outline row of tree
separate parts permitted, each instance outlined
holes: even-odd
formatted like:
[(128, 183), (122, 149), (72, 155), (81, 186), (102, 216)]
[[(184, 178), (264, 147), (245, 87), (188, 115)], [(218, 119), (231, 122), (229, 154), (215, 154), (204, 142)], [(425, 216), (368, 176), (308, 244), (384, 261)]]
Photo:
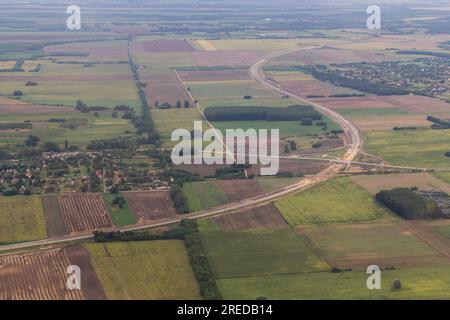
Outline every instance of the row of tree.
[(204, 113), (205, 117), (210, 121), (253, 121), (257, 120), (278, 121), (291, 121), (302, 120), (308, 118), (314, 120), (321, 120), (323, 115), (310, 106), (295, 105), (284, 108), (262, 107), (217, 107), (207, 108)]

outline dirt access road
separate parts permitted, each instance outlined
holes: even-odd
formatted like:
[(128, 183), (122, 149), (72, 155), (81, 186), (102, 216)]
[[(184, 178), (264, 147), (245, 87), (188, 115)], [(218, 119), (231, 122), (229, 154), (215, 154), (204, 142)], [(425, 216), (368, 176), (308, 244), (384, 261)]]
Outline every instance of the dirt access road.
[[(175, 217), (155, 222), (147, 222), (137, 225), (116, 229), (125, 232), (154, 228), (173, 224), (177, 223), (186, 218), (197, 219), (214, 216), (240, 209), (258, 207), (285, 196), (304, 190), (329, 179), (344, 168), (342, 164), (334, 164), (316, 175), (304, 178), (295, 184), (273, 192), (267, 193), (214, 208), (184, 215), (180, 217)], [(272, 59), (297, 51), (314, 49), (318, 47), (307, 47), (299, 49), (273, 53), (266, 56), (252, 66), (249, 71), (251, 76), (262, 85), (280, 94), (288, 96), (300, 102), (314, 106), (316, 109), (334, 120), (343, 128), (345, 135), (345, 144), (348, 150), (342, 159), (349, 162), (353, 160), (362, 149), (363, 143), (362, 133), (352, 123), (335, 112), (325, 107), (305, 99), (280, 88), (268, 80), (265, 75), (262, 68)], [(0, 247), (0, 251), (16, 250), (34, 247), (54, 245), (71, 241), (78, 241), (92, 238), (93, 234), (84, 234), (80, 235), (74, 235), (3, 246)]]

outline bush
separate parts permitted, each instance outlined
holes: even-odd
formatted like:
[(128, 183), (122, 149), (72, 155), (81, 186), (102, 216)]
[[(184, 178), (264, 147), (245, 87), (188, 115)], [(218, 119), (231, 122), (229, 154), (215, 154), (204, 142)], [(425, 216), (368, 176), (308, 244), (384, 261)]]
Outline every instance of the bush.
[(313, 124), (313, 123), (312, 119), (308, 118), (306, 118), (302, 120), (301, 123), (302, 126), (312, 126)]
[(396, 290), (400, 290), (402, 285), (400, 280), (396, 279), (397, 280), (394, 280), (393, 284), (393, 288)]

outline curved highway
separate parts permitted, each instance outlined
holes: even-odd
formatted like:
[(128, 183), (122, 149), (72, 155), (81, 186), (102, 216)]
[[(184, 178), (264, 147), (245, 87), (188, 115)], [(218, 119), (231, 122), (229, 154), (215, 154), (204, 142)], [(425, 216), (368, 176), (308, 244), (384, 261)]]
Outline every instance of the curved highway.
[[(343, 164), (334, 164), (321, 172), (315, 175), (301, 179), (298, 183), (273, 192), (260, 195), (214, 208), (154, 222), (147, 222), (122, 228), (117, 228), (112, 230), (119, 230), (124, 232), (141, 230), (165, 226), (177, 223), (185, 218), (196, 219), (214, 216), (229, 212), (251, 207), (257, 207), (285, 196), (305, 189), (327, 180), (342, 169)], [(318, 47), (309, 47), (300, 49), (278, 52), (267, 55), (252, 66), (249, 71), (250, 75), (258, 82), (262, 85), (280, 94), (288, 96), (299, 101), (313, 106), (319, 111), (335, 121), (343, 128), (345, 136), (345, 143), (348, 150), (342, 159), (349, 162), (353, 160), (362, 149), (363, 143), (363, 139), (361, 133), (351, 122), (344, 118), (339, 114), (323, 106), (303, 98), (295, 94), (285, 90), (270, 82), (266, 77), (263, 71), (263, 67), (271, 60), (282, 56), (288, 54), (303, 50), (309, 50)], [(50, 246), (68, 242), (85, 240), (93, 237), (92, 233), (85, 233), (29, 242), (0, 246), (0, 252), (44, 246)]]

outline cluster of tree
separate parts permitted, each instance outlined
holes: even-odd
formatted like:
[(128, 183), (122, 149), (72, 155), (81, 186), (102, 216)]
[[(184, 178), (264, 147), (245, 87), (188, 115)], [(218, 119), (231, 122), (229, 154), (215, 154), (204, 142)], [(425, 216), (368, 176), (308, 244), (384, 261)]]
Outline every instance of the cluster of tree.
[(117, 207), (121, 209), (125, 206), (126, 202), (125, 198), (122, 196), (119, 196), (115, 197), (112, 201), (112, 205)]
[(214, 278), (202, 244), (197, 222), (193, 220), (182, 220), (181, 225), (184, 232), (184, 241), (187, 249), (190, 262), (200, 288), (200, 291), (203, 297), (208, 300), (217, 300), (221, 298), (217, 285)]
[(204, 113), (205, 117), (210, 121), (251, 121), (256, 120), (279, 121), (289, 121), (302, 120), (308, 118), (314, 120), (322, 120), (322, 114), (315, 110), (313, 107), (309, 106), (294, 105), (284, 108), (260, 107), (221, 107), (207, 108)]
[(0, 149), (0, 160), (8, 160), (12, 159), (12, 154), (10, 152), (6, 150)]
[(387, 87), (381, 83), (375, 83), (365, 79), (355, 79), (346, 77), (339, 74), (334, 70), (330, 70), (322, 68), (319, 68), (315, 66), (305, 67), (316, 79), (323, 81), (327, 81), (332, 83), (337, 86), (345, 87), (368, 93), (379, 95), (404, 95), (409, 94), (409, 91), (401, 88), (391, 87)]
[(24, 59), (17, 59), (14, 66), (12, 68), (8, 69), (0, 69), (0, 72), (23, 72), (24, 70), (23, 71), (22, 67), (24, 63)]
[(439, 118), (432, 116), (428, 116), (427, 119), (428, 121), (433, 122), (433, 125), (430, 127), (433, 129), (450, 129), (450, 121), (448, 120), (443, 120)]
[(108, 107), (100, 106), (92, 106), (90, 107), (85, 103), (81, 100), (77, 100), (75, 105), (75, 109), (83, 113), (88, 113), (92, 111), (102, 111), (109, 110), (109, 108)]
[(171, 198), (175, 208), (177, 212), (182, 214), (190, 212), (189, 211), (187, 205), (187, 199), (182, 190), (182, 189), (183, 188), (178, 185), (172, 185), (170, 193)]
[[(233, 164), (233, 165), (222, 168), (216, 169), (216, 173), (214, 177), (212, 178), (215, 178), (223, 180), (242, 179), (246, 179), (247, 177), (246, 178), (245, 170), (251, 166), (250, 164)], [(254, 176), (249, 174), (249, 178), (253, 178)]]
[(182, 228), (179, 226), (175, 228), (164, 232), (160, 234), (157, 234), (146, 231), (135, 232), (135, 231), (128, 232), (124, 232), (116, 231), (108, 232), (94, 231), (94, 240), (99, 243), (108, 242), (117, 242), (140, 241), (145, 241), (168, 240), (184, 240), (184, 233)]
[(25, 141), (25, 145), (28, 147), (35, 147), (39, 143), (40, 139), (38, 136), (30, 134)]
[(343, 97), (341, 98), (348, 97), (363, 97), (367, 95), (363, 94), (359, 94), (353, 93), (355, 94), (334, 94), (329, 96), (329, 97), (334, 98), (339, 98)]
[(394, 127), (393, 130), (395, 131), (410, 130), (417, 130), (417, 127)]
[(128, 149), (132, 148), (136, 146), (136, 142), (134, 139), (124, 138), (111, 138), (113, 139), (95, 140), (91, 141), (91, 143), (87, 145), (87, 149), (90, 150), (100, 151), (103, 150), (127, 149)]
[(407, 220), (420, 219), (432, 219), (442, 217), (442, 212), (436, 203), (436, 202), (431, 199), (427, 199), (423, 197), (415, 191), (415, 188), (410, 189), (406, 188), (397, 188), (390, 190), (383, 190), (376, 194), (376, 199), (397, 214)]
[[(174, 107), (169, 103), (167, 102), (162, 103), (162, 104), (158, 101), (155, 102), (155, 107), (159, 108), (160, 109), (170, 109)], [(175, 108), (179, 109), (183, 106), (185, 108), (190, 108), (191, 104), (190, 105), (190, 101), (187, 100), (186, 99), (182, 105), (181, 101), (177, 101), (175, 105)]]
[(23, 129), (32, 129), (32, 124), (29, 122), (24, 122), (20, 123), (0, 123), (0, 130), (6, 130)]
[(66, 122), (66, 119), (62, 118), (51, 118), (47, 121), (53, 123), (62, 123)]
[(37, 86), (38, 85), (37, 82), (33, 81), (27, 81), (25, 85), (28, 86)]

